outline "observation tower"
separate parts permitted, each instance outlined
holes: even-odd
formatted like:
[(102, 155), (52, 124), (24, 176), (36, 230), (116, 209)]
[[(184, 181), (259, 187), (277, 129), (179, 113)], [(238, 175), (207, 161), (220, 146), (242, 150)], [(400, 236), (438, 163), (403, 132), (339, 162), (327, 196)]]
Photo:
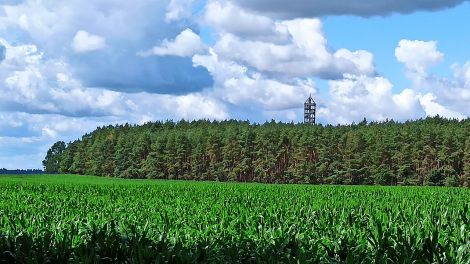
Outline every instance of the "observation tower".
[(310, 95), (306, 102), (304, 104), (304, 123), (307, 124), (315, 124), (316, 122), (316, 104), (311, 95)]

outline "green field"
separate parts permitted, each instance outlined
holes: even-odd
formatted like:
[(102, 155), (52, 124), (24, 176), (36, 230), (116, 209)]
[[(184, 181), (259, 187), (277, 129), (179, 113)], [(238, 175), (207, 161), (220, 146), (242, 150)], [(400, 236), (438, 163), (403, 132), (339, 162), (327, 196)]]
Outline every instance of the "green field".
[(0, 262), (35, 263), (162, 263), (225, 263), (229, 262), (346, 263), (470, 263), (470, 190), (461, 188), (411, 187), (344, 186), (277, 185), (111, 179), (90, 176), (49, 175), (25, 177), (0, 176)]

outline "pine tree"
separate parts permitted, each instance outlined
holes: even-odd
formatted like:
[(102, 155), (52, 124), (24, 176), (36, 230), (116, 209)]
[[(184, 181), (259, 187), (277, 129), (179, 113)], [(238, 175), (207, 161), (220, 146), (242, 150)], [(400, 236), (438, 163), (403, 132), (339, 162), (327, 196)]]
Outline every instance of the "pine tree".
[(466, 141), (464, 154), (463, 163), (463, 174), (461, 178), (461, 185), (466, 187), (470, 187), (470, 139), (467, 139)]
[(178, 179), (180, 171), (179, 173), (178, 163), (176, 159), (176, 143), (175, 134), (170, 134), (167, 141), (164, 154), (167, 172), (167, 175), (168, 179)]
[(123, 178), (127, 178), (132, 176), (130, 169), (132, 165), (132, 155), (131, 157), (132, 149), (132, 143), (126, 134), (121, 134), (123, 135), (119, 135), (115, 151), (114, 161), (115, 167), (114, 172), (114, 176)]
[(114, 171), (115, 163), (114, 157), (115, 153), (114, 138), (112, 134), (109, 134), (106, 140), (105, 139), (103, 143), (101, 146), (101, 152), (103, 156), (102, 165), (102, 172), (104, 176), (109, 176), (107, 177), (113, 176)]
[(70, 173), (75, 174), (84, 174), (86, 169), (85, 167), (86, 145), (84, 144), (78, 144), (76, 149), (74, 152), (72, 165), (70, 167)]
[(179, 177), (183, 179), (192, 179), (191, 175), (190, 174), (190, 157), (191, 145), (185, 133), (181, 133), (183, 134), (179, 134), (177, 138), (175, 144), (177, 145), (175, 146), (176, 152), (176, 166), (178, 167), (179, 173)]
[(239, 135), (239, 131), (233, 129), (229, 129), (226, 133), (226, 141), (224, 142), (224, 146), (222, 150), (223, 156), (222, 162), (224, 169), (224, 173), (229, 181), (238, 181), (242, 169), (238, 165), (242, 161), (240, 161), (242, 150), (238, 136)]
[(157, 142), (151, 145), (151, 149), (149, 153), (144, 161), (142, 165), (141, 171), (141, 175), (143, 175), (149, 179), (165, 179), (165, 171), (164, 169), (165, 161), (163, 156), (164, 152), (161, 142)]

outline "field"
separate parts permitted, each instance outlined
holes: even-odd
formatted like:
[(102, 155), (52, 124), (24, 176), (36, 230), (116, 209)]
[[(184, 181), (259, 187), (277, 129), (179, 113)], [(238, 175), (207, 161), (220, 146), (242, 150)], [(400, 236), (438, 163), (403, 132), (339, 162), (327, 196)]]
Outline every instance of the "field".
[(470, 190), (461, 188), (348, 186), (268, 185), (254, 184), (132, 180), (104, 178), (90, 176), (47, 175), (43, 176), (0, 176), (0, 262), (35, 263), (153, 263), (157, 262), (180, 263), (268, 262), (309, 263), (470, 263)]

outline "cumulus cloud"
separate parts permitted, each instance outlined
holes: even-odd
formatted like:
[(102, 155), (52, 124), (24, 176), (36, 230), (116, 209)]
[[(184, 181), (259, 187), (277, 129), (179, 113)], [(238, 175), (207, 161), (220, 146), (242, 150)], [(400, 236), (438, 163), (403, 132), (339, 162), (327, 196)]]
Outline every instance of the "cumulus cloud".
[(239, 36), (229, 33), (222, 33), (214, 46), (214, 50), (221, 56), (255, 68), (259, 71), (287, 75), (294, 77), (317, 76), (328, 79), (340, 78), (345, 73), (373, 75), (375, 71), (373, 63), (373, 55), (366, 51), (358, 51), (352, 52), (345, 49), (338, 50), (336, 53), (332, 53), (328, 47), (326, 39), (322, 31), (322, 24), (320, 20), (316, 19), (297, 19), (277, 22), (273, 24), (275, 31), (268, 40), (262, 40)]
[[(140, 119), (140, 123), (152, 120), (173, 119), (178, 120), (182, 118), (186, 120), (202, 119), (221, 120), (229, 118), (229, 114), (224, 104), (215, 98), (205, 93), (195, 93), (177, 96), (171, 95), (161, 95), (142, 93), (137, 94), (131, 94), (127, 95), (128, 99), (135, 103), (135, 108), (133, 111), (136, 116), (136, 118), (143, 117), (149, 118), (149, 120)], [(157, 104), (158, 108), (154, 108)]]
[(400, 120), (421, 117), (424, 113), (420, 104), (419, 95), (410, 89), (406, 89), (396, 95), (392, 91), (393, 84), (387, 79), (383, 77), (374, 77), (349, 75), (345, 75), (344, 79), (339, 80), (329, 81), (329, 94), (331, 99), (326, 102), (324, 106), (319, 108), (319, 118), (332, 123), (349, 123), (353, 121), (357, 122), (361, 120), (365, 117), (370, 120), (375, 120), (382, 121), (386, 119), (396, 119)]
[(164, 39), (160, 45), (154, 47), (150, 50), (143, 52), (139, 52), (138, 55), (143, 56), (148, 56), (152, 55), (161, 56), (169, 56), (190, 57), (201, 52), (206, 48), (202, 42), (201, 38), (190, 29), (186, 29), (179, 34), (178, 34), (174, 40)]
[(393, 92), (393, 84), (385, 77), (371, 76), (345, 75), (343, 79), (330, 81), (329, 86), (330, 99), (319, 109), (319, 118), (329, 122), (348, 123), (352, 121), (359, 121), (364, 117), (374, 120), (383, 120), (389, 118), (400, 120), (419, 118), (425, 116), (434, 116), (438, 115), (450, 118), (464, 118), (470, 116), (470, 75), (470, 61), (462, 65), (454, 64), (451, 69), (454, 73), (452, 78), (445, 78), (428, 73), (429, 67), (439, 63), (443, 60), (444, 54), (438, 50), (436, 41), (401, 40), (396, 48), (395, 53), (397, 60), (403, 63), (408, 77), (412, 82), (411, 87), (404, 89), (400, 92)]
[[(139, 51), (145, 50), (162, 40), (176, 35), (186, 28), (193, 26), (193, 21), (180, 21), (176, 23), (166, 23), (165, 16), (170, 0), (154, 1), (145, 0), (125, 1), (118, 1), (98, 0), (85, 3), (79, 0), (71, 0), (66, 3), (61, 2), (25, 0), (15, 5), (1, 6), (0, 10), (4, 10), (4, 14), (0, 16), (0, 36), (16, 43), (33, 43), (50, 58), (65, 59), (76, 76), (86, 87), (101, 87), (120, 92), (142, 92), (180, 94), (200, 91), (204, 88), (212, 85), (212, 81), (206, 69), (192, 67), (191, 58), (185, 58), (173, 56), (144, 58), (136, 55)], [(71, 45), (74, 38), (80, 30), (86, 30), (89, 34), (105, 39), (106, 48), (96, 52), (77, 53), (72, 47), (77, 47), (79, 51), (85, 51), (92, 47), (101, 47), (100, 41), (94, 41), (95, 45), (88, 46), (90, 38), (77, 38), (85, 41), (79, 45)]]
[(86, 31), (82, 30), (79, 30), (75, 35), (72, 42), (71, 46), (75, 52), (80, 53), (84, 53), (102, 49), (106, 47), (106, 42), (104, 38), (100, 36), (91, 34)]
[(328, 1), (318, 0), (291, 0), (287, 3), (283, 0), (233, 0), (233, 2), (241, 6), (273, 17), (282, 18), (315, 17), (334, 15), (353, 15), (365, 17), (376, 16), (384, 16), (396, 13), (406, 14), (418, 11), (432, 11), (439, 10), (456, 6), (467, 0), (385, 0), (363, 1), (359, 3), (357, 1), (339, 0), (332, 0)]
[(344, 72), (348, 72), (347, 68), (341, 65), (346, 65), (354, 69), (355, 67), (356, 72), (364, 74), (373, 75), (375, 71), (374, 58), (373, 54), (369, 52), (364, 50), (360, 50), (352, 52), (346, 49), (342, 48), (335, 52), (334, 55), (337, 61), (336, 63), (339, 64), (338, 68)]
[(468, 61), (462, 66), (461, 66), (458, 64), (456, 64), (452, 65), (452, 69), (454, 73), (454, 77), (458, 84), (458, 85), (466, 87), (470, 87), (470, 61)]
[(247, 68), (233, 61), (225, 59), (217, 54), (214, 50), (210, 50), (209, 55), (197, 55), (192, 58), (195, 65), (206, 67), (213, 77), (215, 81), (214, 88), (209, 92), (212, 96), (220, 99), (232, 106), (234, 112), (238, 111), (242, 112), (246, 110), (257, 113), (267, 113), (275, 115), (284, 120), (298, 120), (298, 116), (292, 113), (294, 109), (298, 109), (309, 94), (316, 93), (315, 85), (313, 81), (309, 79), (297, 79), (286, 81), (279, 80), (275, 78), (270, 78), (256, 71)]
[(430, 93), (423, 95), (420, 100), (420, 101), (424, 108), (428, 116), (435, 116), (437, 115), (449, 118), (456, 118), (460, 119), (465, 118), (465, 116), (459, 112), (453, 111), (442, 105), (438, 102), (437, 103), (437, 98), (434, 94)]
[(92, 130), (99, 126), (127, 122), (141, 124), (152, 120), (179, 119), (183, 118), (188, 120), (204, 118), (213, 119), (225, 119), (229, 117), (228, 111), (221, 101), (205, 93), (191, 93), (183, 95), (176, 95), (154, 94), (144, 92), (136, 93), (127, 93), (112, 91), (106, 89), (85, 87), (80, 81), (74, 77), (72, 71), (66, 62), (55, 59), (49, 59), (34, 45), (13, 45), (0, 38), (0, 43), (6, 47), (5, 59), (0, 65), (0, 98), (1, 102), (0, 107), (0, 162), (14, 156), (12, 160), (23, 161), (21, 167), (28, 166), (39, 167), (44, 154), (53, 142), (59, 140), (72, 140), (79, 137), (84, 133)]
[[(72, 71), (66, 62), (58, 60), (45, 58), (35, 45), (22, 45), (14, 46), (1, 39), (7, 48), (6, 58), (0, 66), (0, 78), (4, 85), (0, 86), (0, 98), (2, 102), (0, 110), (19, 111), (34, 114), (59, 114), (65, 116), (86, 116), (90, 117), (111, 116), (129, 117), (133, 115), (139, 116), (154, 111), (156, 104), (160, 104), (161, 116), (170, 115), (176, 118), (193, 118), (197, 117), (220, 118), (226, 116), (225, 112), (216, 101), (207, 99), (200, 93), (193, 93), (181, 96), (141, 93), (123, 93), (100, 88), (85, 87), (78, 79), (74, 78)], [(177, 104), (181, 101), (189, 104), (188, 112), (178, 112), (173, 113), (175, 104), (183, 108), (184, 104)], [(152, 100), (152, 104), (145, 104), (143, 102)], [(199, 99), (201, 103), (191, 102)], [(165, 104), (166, 101), (174, 103)]]
[[(470, 86), (461, 82), (457, 79), (451, 79), (435, 76), (431, 76), (414, 83), (414, 89), (421, 91), (424, 94), (422, 100), (423, 107), (425, 108), (428, 115), (434, 115), (438, 114), (441, 116), (457, 118), (462, 118), (470, 115), (470, 109), (468, 106), (470, 103)], [(467, 78), (466, 82), (468, 82)]]
[[(242, 36), (249, 36), (259, 38), (275, 32), (275, 25), (273, 20), (265, 16), (254, 14), (244, 10), (235, 5), (230, 2), (225, 2), (211, 1), (206, 6), (203, 21), (206, 24), (210, 25), (220, 31), (234, 34)], [(238, 21), (235, 24), (234, 21)]]
[(401, 40), (395, 50), (395, 55), (398, 61), (404, 64), (407, 70), (411, 75), (415, 76), (424, 76), (426, 73), (429, 67), (433, 66), (439, 63), (443, 60), (444, 55), (437, 50), (437, 43), (434, 41), (405, 40), (404, 40)]
[(167, 23), (169, 23), (185, 18), (189, 17), (191, 14), (192, 4), (196, 1), (194, 0), (170, 0), (170, 3), (167, 5), (166, 10), (165, 19)]
[(44, 54), (34, 45), (19, 45), (15, 46), (8, 43), (4, 40), (1, 40), (6, 47), (6, 54), (4, 62), (0, 66), (0, 79), (3, 83), (1, 90), (0, 97), (3, 103), (0, 108), (4, 110), (31, 112), (32, 113), (58, 113), (71, 116), (82, 115), (110, 115), (122, 110), (112, 107), (118, 97), (115, 92), (106, 90), (86, 89), (71, 74), (71, 70), (68, 64), (60, 60), (44, 58)]
[(455, 64), (450, 68), (453, 72), (453, 78), (447, 78), (428, 73), (429, 67), (439, 64), (444, 59), (444, 54), (439, 51), (435, 41), (419, 41), (401, 40), (398, 45), (395, 52), (398, 61), (404, 64), (408, 77), (412, 82), (412, 88), (420, 93), (420, 102), (427, 115), (431, 116), (438, 115), (453, 118), (463, 118), (470, 115), (470, 109), (467, 107), (470, 102), (470, 80), (469, 61), (462, 66)]

